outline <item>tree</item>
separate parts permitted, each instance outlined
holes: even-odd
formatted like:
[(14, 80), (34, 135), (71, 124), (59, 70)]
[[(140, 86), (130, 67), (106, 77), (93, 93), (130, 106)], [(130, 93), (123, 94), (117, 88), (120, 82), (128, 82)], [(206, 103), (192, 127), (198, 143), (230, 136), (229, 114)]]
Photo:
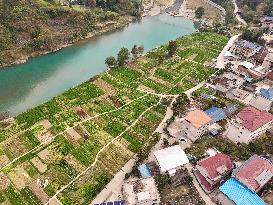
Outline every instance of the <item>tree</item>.
[(117, 60), (118, 66), (124, 66), (124, 64), (128, 61), (129, 57), (129, 51), (128, 49), (123, 47), (119, 52), (117, 56)]
[(105, 61), (105, 63), (109, 68), (113, 68), (116, 67), (117, 63), (117, 62), (115, 58), (116, 57), (111, 56), (109, 57), (107, 57)]
[(234, 65), (230, 62), (228, 62), (225, 66), (225, 70), (231, 70), (233, 66)]
[(141, 55), (144, 51), (144, 46), (143, 45), (141, 46), (134, 45), (131, 51), (131, 55), (132, 54), (134, 59), (138, 58), (140, 54)]
[(204, 14), (205, 13), (205, 9), (204, 8), (200, 6), (200, 7), (197, 8), (195, 12), (195, 14), (196, 18), (200, 19)]
[(177, 49), (177, 42), (175, 41), (169, 41), (168, 48), (167, 46), (168, 54), (170, 57), (174, 55)]
[(96, 6), (96, 0), (86, 0), (85, 6), (86, 5), (88, 7), (92, 8)]
[(132, 54), (134, 59), (136, 59), (138, 56), (138, 51), (139, 53), (138, 46), (136, 45), (134, 45), (131, 51), (131, 55)]
[(144, 51), (144, 46), (142, 45), (138, 47), (139, 55), (142, 55)]

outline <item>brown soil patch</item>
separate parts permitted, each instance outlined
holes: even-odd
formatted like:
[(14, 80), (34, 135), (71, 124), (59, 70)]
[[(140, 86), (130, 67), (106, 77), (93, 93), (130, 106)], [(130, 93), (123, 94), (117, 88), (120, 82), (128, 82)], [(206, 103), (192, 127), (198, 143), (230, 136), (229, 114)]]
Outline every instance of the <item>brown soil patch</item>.
[(44, 127), (45, 130), (49, 130), (52, 126), (52, 125), (48, 120), (44, 120), (39, 123)]
[(10, 162), (9, 158), (5, 155), (1, 155), (0, 158), (0, 168), (4, 167), (6, 165)]
[(79, 162), (75, 157), (71, 155), (67, 155), (65, 158), (67, 162), (69, 162), (70, 165), (79, 172), (81, 173), (82, 172), (87, 168)]
[(62, 205), (62, 204), (58, 199), (54, 198), (49, 202), (49, 205)]
[(48, 141), (53, 137), (51, 133), (49, 132), (47, 132), (41, 135), (38, 135), (37, 138), (41, 143), (44, 143)]
[(33, 165), (37, 168), (40, 173), (44, 173), (47, 169), (47, 165), (42, 162), (38, 157), (35, 157), (30, 160)]
[(139, 89), (150, 92), (156, 93), (154, 90), (141, 84), (142, 85), (139, 85), (138, 89)]
[(174, 86), (170, 83), (160, 78), (153, 76), (151, 76), (150, 79), (155, 81), (161, 84), (165, 85), (169, 87), (170, 87)]
[(73, 129), (69, 129), (67, 132), (68, 135), (72, 142), (73, 141), (79, 141), (77, 140), (81, 139), (81, 135), (78, 133)]
[(197, 54), (193, 54), (187, 59), (192, 60), (194, 60), (198, 55)]
[(42, 188), (41, 188), (37, 185), (36, 180), (34, 183), (33, 181), (30, 185), (29, 183), (29, 187), (34, 194), (38, 197), (43, 204), (45, 204), (49, 199), (48, 195), (44, 192)]
[(3, 190), (7, 188), (10, 184), (11, 183), (8, 177), (2, 173), (0, 173), (0, 190)]
[(21, 189), (25, 187), (26, 187), (26, 186), (30, 180), (31, 179), (29, 175), (27, 173), (22, 167), (18, 166), (17, 167), (12, 170), (12, 171), (7, 174), (7, 175), (12, 183), (13, 183), (16, 188), (20, 190)]
[(44, 162), (48, 164), (56, 160), (57, 156), (55, 156), (53, 152), (51, 150), (45, 149), (43, 150), (37, 154), (43, 161)]
[(113, 86), (109, 84), (100, 78), (96, 79), (93, 83), (104, 90), (106, 94), (107, 93), (109, 95), (115, 95), (116, 92)]

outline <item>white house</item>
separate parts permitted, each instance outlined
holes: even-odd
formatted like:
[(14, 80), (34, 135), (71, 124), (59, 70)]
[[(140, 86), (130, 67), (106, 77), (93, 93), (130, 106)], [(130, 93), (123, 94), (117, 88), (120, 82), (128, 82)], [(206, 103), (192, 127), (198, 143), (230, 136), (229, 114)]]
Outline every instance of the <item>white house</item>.
[(236, 143), (244, 143), (248, 144), (250, 142), (254, 140), (266, 132), (272, 126), (273, 122), (273, 115), (265, 111), (261, 111), (253, 107), (247, 107), (242, 110), (242, 111), (238, 113), (236, 118), (232, 120), (231, 121), (228, 125), (228, 127), (226, 133), (226, 137)]
[(195, 110), (190, 112), (189, 112), (183, 120), (182, 118), (181, 124), (182, 132), (183, 136), (188, 138), (192, 141), (194, 142), (208, 131), (207, 127), (212, 120), (210, 116), (205, 113), (204, 111), (199, 110)]
[(178, 169), (182, 168), (185, 164), (189, 163), (189, 161), (186, 154), (185, 153), (179, 145), (175, 145), (164, 149), (158, 150), (153, 153), (155, 157), (160, 168), (160, 172), (163, 173), (169, 172), (167, 173), (171, 176), (175, 175), (177, 169)]

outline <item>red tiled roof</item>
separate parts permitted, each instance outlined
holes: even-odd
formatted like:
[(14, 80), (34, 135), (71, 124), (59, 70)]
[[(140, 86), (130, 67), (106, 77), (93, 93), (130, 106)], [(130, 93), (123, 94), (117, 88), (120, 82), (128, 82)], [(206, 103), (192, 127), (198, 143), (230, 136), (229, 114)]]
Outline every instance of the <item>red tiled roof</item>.
[(238, 66), (238, 71), (239, 71), (243, 73), (244, 73), (254, 79), (255, 79), (255, 80), (260, 78), (261, 77), (252, 72), (248, 69), (241, 65)]
[(273, 81), (273, 71), (272, 71), (268, 73), (267, 76), (268, 79)]
[(195, 176), (200, 180), (197, 181), (202, 184), (204, 189), (208, 192), (211, 192), (213, 189), (213, 187), (200, 172), (201, 171), (195, 170), (197, 171), (194, 171)]
[(260, 51), (260, 52), (254, 55), (254, 59), (258, 61), (259, 62), (263, 62), (265, 58), (268, 54), (268, 50), (264, 48)]
[(233, 164), (229, 156), (221, 153), (219, 153), (214, 156), (210, 157), (199, 162), (199, 165), (203, 167), (207, 172), (210, 179), (213, 179), (219, 176), (220, 175), (217, 171), (217, 168), (222, 166), (224, 165), (226, 166), (228, 170), (232, 170), (233, 166)]
[(237, 116), (243, 121), (243, 126), (247, 129), (253, 132), (254, 131), (271, 121), (273, 120), (273, 115), (265, 111), (260, 111), (255, 108), (251, 107), (246, 107), (240, 112), (239, 112)]
[(235, 177), (243, 183), (246, 181), (249, 183), (254, 190), (256, 190), (260, 188), (260, 186), (255, 179), (263, 172), (268, 170), (272, 172), (270, 173), (273, 173), (273, 167), (272, 163), (265, 159), (256, 155), (255, 157), (255, 155), (252, 157), (242, 165), (238, 172), (235, 175)]

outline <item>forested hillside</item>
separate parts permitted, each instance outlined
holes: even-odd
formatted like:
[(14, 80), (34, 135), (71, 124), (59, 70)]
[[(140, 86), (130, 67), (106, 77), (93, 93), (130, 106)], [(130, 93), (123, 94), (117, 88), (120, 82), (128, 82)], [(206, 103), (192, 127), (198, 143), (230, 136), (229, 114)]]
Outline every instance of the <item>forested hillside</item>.
[[(241, 12), (241, 15), (243, 19), (249, 23), (252, 22), (252, 23), (256, 23), (259, 21), (260, 17), (265, 15), (272, 16), (273, 14), (273, 0), (236, 0), (236, 1)], [(211, 0), (214, 2), (224, 7), (227, 11), (227, 21), (231, 21), (234, 9), (233, 5), (232, 0)]]
[(242, 17), (248, 22), (252, 22), (257, 23), (255, 22), (259, 21), (259, 18), (264, 15), (271, 16), (273, 15), (273, 0), (237, 0), (239, 8), (241, 9)]
[(232, 2), (232, 0), (211, 0), (216, 3), (224, 8), (225, 8), (226, 12), (226, 23), (229, 24), (234, 22), (234, 6)]
[(139, 16), (141, 3), (137, 0), (115, 0), (111, 1), (99, 0), (82, 0), (74, 1), (70, 0), (66, 1), (60, 0), (3, 0), (0, 4), (0, 66), (4, 66), (16, 61), (26, 59), (27, 56), (39, 54), (52, 51), (59, 48), (64, 45), (71, 43), (83, 38), (92, 32), (95, 33), (100, 32), (118, 27), (128, 23), (130, 16)]

